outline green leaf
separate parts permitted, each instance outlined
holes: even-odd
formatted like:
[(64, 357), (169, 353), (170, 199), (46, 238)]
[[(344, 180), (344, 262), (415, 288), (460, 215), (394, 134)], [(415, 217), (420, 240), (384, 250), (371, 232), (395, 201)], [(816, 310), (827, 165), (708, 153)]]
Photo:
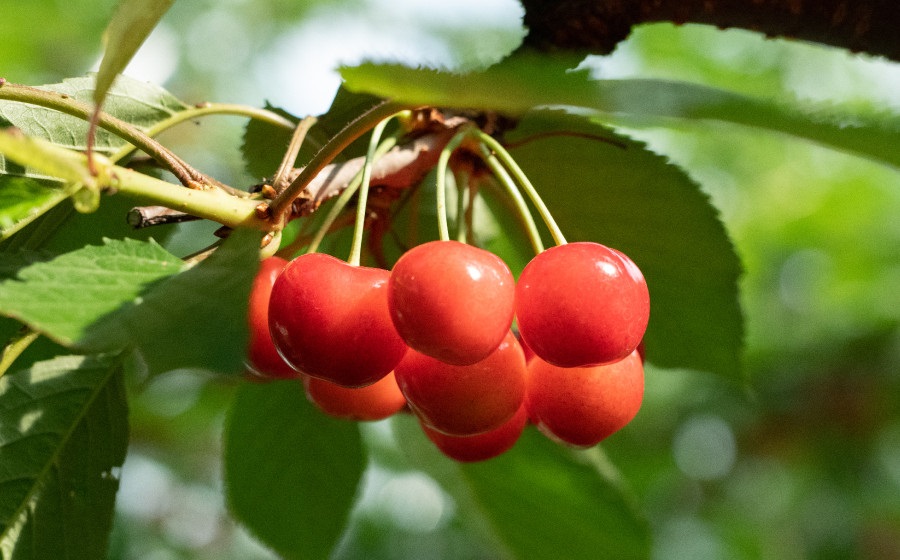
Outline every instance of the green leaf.
[(108, 352), (134, 346), (152, 375), (180, 368), (201, 368), (226, 373), (242, 371), (247, 338), (246, 315), (250, 286), (257, 270), (260, 232), (239, 229), (214, 253), (199, 264), (183, 272), (183, 262), (152, 242), (106, 240), (105, 245), (88, 247), (20, 269), (17, 278), (0, 283), (0, 313), (20, 320), (59, 343), (89, 352)]
[(347, 87), (354, 91), (363, 91), (407, 103), (490, 110), (519, 115), (538, 106), (567, 106), (587, 109), (609, 118), (628, 118), (633, 123), (672, 124), (672, 119), (682, 122), (699, 121), (717, 121), (757, 127), (798, 137), (865, 156), (900, 168), (900, 115), (888, 111), (863, 113), (845, 106), (809, 108), (792, 100), (763, 99), (690, 83), (648, 79), (594, 79), (588, 70), (572, 70), (581, 61), (571, 56), (531, 55), (512, 57), (483, 71), (463, 74), (424, 69), (415, 69), (395, 64), (365, 64), (340, 70)]
[[(245, 129), (241, 150), (246, 170), (253, 176), (259, 178), (271, 178), (278, 168), (292, 136), (292, 131), (258, 119), (251, 119)], [(266, 104), (265, 108), (274, 112), (292, 121), (297, 121), (296, 117), (281, 109)], [(305, 145), (311, 139), (308, 133)]]
[[(181, 270), (184, 263), (155, 243), (146, 243), (127, 239), (123, 240), (107, 240), (103, 246), (89, 246), (60, 256), (50, 261), (36, 263), (19, 270), (17, 277), (0, 283), (0, 313), (18, 319), (61, 344), (71, 346), (83, 339), (89, 327), (114, 312), (125, 303), (134, 301), (151, 285)], [(110, 345), (105, 349), (116, 349)]]
[(258, 538), (286, 559), (327, 558), (337, 542), (347, 521), (365, 466), (362, 444), (356, 423), (326, 417), (306, 401), (302, 385), (294, 380), (262, 384), (246, 383), (241, 386), (229, 413), (225, 431), (224, 472), (226, 496), (232, 514)]
[[(48, 140), (60, 146), (78, 151), (85, 151), (88, 125), (85, 119), (62, 113), (57, 110), (9, 100), (0, 100), (0, 126), (15, 126), (28, 136)], [(109, 114), (145, 130), (151, 126), (187, 108), (185, 104), (165, 90), (157, 86), (122, 76), (109, 93), (103, 110)], [(95, 82), (94, 75), (65, 80), (61, 83), (45, 85), (39, 88), (59, 93), (79, 102), (91, 103)], [(100, 153), (109, 154), (127, 142), (100, 128), (97, 132), (95, 149)], [(0, 172), (16, 172), (6, 168), (0, 158)]]
[(647, 279), (651, 300), (651, 317), (645, 340), (648, 359), (658, 366), (711, 371), (740, 382), (743, 335), (743, 319), (738, 298), (739, 260), (716, 211), (705, 194), (681, 169), (646, 149), (644, 145), (584, 119), (558, 111), (544, 111), (525, 116), (518, 128), (505, 139), (512, 143), (526, 141), (510, 151), (539, 192), (569, 241), (594, 241), (622, 250), (638, 264)]
[(0, 240), (4, 240), (32, 221), (35, 215), (41, 214), (68, 196), (61, 183), (57, 181), (0, 175)]
[(400, 442), (413, 464), (428, 472), (454, 497), (460, 516), (471, 525), (483, 524), (480, 530), (494, 535), (498, 549), (488, 556), (537, 560), (617, 558), (615, 559), (649, 559), (649, 526), (634, 505), (634, 500), (608, 466), (599, 470), (589, 458), (600, 453), (597, 449), (576, 452), (552, 442), (532, 427), (527, 428), (513, 449), (498, 457), (481, 463), (461, 464), (446, 459), (424, 438), (417, 423), (408, 419), (398, 419), (395, 424)]
[(116, 10), (104, 34), (104, 53), (97, 76), (97, 86), (93, 94), (93, 99), (97, 105), (103, 104), (106, 95), (117, 75), (124, 70), (136, 52), (175, 0), (122, 0)]
[(0, 463), (4, 468), (0, 483), (0, 550), (6, 560), (49, 558), (61, 560), (95, 560), (106, 557), (107, 541), (112, 522), (119, 470), (125, 459), (128, 437), (127, 404), (120, 366), (114, 359), (70, 356), (35, 364), (29, 369), (0, 377)]

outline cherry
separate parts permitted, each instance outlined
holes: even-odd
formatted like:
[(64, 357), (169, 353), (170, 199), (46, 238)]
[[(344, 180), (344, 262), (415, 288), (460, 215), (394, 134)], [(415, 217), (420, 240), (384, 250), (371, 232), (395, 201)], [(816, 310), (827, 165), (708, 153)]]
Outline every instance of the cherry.
[(649, 320), (649, 294), (643, 275), (636, 265), (624, 254), (597, 243), (576, 242), (550, 248), (535, 256), (522, 271), (516, 290), (516, 313), (521, 336), (538, 356), (549, 363), (563, 367), (578, 367), (615, 362), (628, 356), (641, 341)]
[(321, 378), (346, 387), (360, 387), (371, 384), (390, 373), (406, 352), (407, 347), (394, 328), (388, 309), (387, 288), (389, 272), (385, 270), (351, 265), (330, 255), (313, 253), (300, 256), (292, 261), (274, 283), (269, 308), (270, 330), (274, 344), (285, 360), (296, 369), (311, 376)]
[(411, 349), (395, 369), (396, 379), (412, 410), (422, 422), (435, 430), (450, 435), (472, 435), (486, 432), (498, 427), (512, 417), (523, 401), (525, 386), (525, 360), (521, 348), (514, 335), (508, 331), (506, 336), (500, 344), (488, 357), (477, 363), (465, 366), (450, 365)]
[(629, 423), (637, 413), (641, 405), (644, 387), (644, 373), (640, 357), (635, 350), (624, 359), (610, 364), (581, 368), (563, 368), (552, 365), (539, 358), (533, 359), (528, 366), (526, 401), (530, 418), (543, 433), (554, 439), (573, 446), (582, 447), (593, 446)]
[(372, 384), (361, 388), (352, 388), (344, 387), (322, 379), (304, 375), (303, 382), (307, 398), (323, 412), (334, 417), (362, 421), (373, 421), (387, 418), (398, 412), (406, 406), (406, 401), (397, 384), (393, 372)]
[(270, 296), (275, 280), (289, 262), (278, 257), (270, 257), (263, 260), (251, 286), (248, 313), (249, 341), (245, 365), (252, 380), (286, 379), (299, 377), (300, 373), (288, 365), (278, 353), (272, 341), (269, 330), (268, 312)]
[(434, 443), (443, 454), (452, 459), (462, 462), (474, 462), (486, 460), (500, 455), (513, 447), (520, 436), (527, 422), (526, 408), (523, 404), (510, 419), (498, 427), (485, 433), (468, 436), (452, 436), (444, 434), (422, 424), (422, 428), (427, 437)]
[(508, 267), (499, 257), (485, 250), (456, 241), (433, 241), (415, 247), (401, 256), (392, 270), (389, 285), (389, 299), (392, 318), (399, 333), (410, 347), (423, 354), (452, 365), (470, 365), (484, 359), (495, 350), (509, 331), (514, 313), (515, 299), (515, 281)]

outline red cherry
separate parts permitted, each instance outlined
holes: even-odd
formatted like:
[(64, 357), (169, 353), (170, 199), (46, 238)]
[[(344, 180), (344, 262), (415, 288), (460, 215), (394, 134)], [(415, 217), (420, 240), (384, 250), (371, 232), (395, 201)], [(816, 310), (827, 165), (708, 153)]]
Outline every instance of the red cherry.
[(304, 373), (347, 387), (360, 387), (374, 383), (391, 372), (406, 352), (407, 347), (394, 328), (388, 309), (387, 296), (388, 270), (351, 265), (332, 256), (323, 254), (306, 254), (293, 260), (275, 281), (269, 307), (270, 330), (275, 346), (287, 362)]
[(537, 356), (552, 364), (563, 367), (578, 367), (615, 362), (629, 355), (642, 340), (649, 318), (649, 293), (642, 273), (630, 259), (618, 251), (596, 243), (578, 242), (554, 247), (546, 250), (530, 261), (520, 276), (516, 292), (516, 312), (520, 334)]
[(300, 373), (290, 367), (278, 353), (272, 341), (269, 330), (268, 312), (270, 296), (275, 280), (289, 262), (279, 257), (270, 257), (263, 260), (251, 287), (248, 312), (249, 341), (247, 354), (246, 365), (250, 379), (255, 380), (286, 379), (299, 377)]
[(472, 435), (486, 432), (498, 427), (512, 417), (523, 401), (525, 385), (525, 362), (522, 350), (512, 333), (508, 333), (498, 347), (484, 360), (468, 366), (458, 366), (445, 363), (411, 349), (395, 369), (397, 381), (411, 408), (421, 421), (433, 429), (449, 435)]
[(593, 446), (629, 423), (637, 413), (641, 405), (644, 387), (644, 373), (640, 357), (636, 351), (624, 359), (610, 364), (581, 368), (563, 368), (549, 364), (537, 357), (528, 364), (526, 401), (530, 418), (543, 433), (554, 439), (573, 446), (584, 447)]
[(498, 456), (512, 448), (521, 435), (527, 420), (526, 407), (522, 405), (512, 418), (497, 428), (484, 433), (470, 436), (452, 436), (444, 434), (422, 424), (422, 428), (427, 437), (438, 447), (441, 452), (450, 458), (462, 462), (474, 462), (486, 460)]
[(352, 388), (344, 387), (322, 379), (303, 375), (303, 383), (307, 398), (323, 412), (334, 417), (360, 421), (373, 421), (387, 418), (398, 412), (406, 406), (406, 401), (397, 384), (393, 372), (372, 384), (361, 388)]
[(423, 354), (453, 365), (469, 365), (484, 359), (500, 344), (511, 326), (515, 303), (515, 281), (508, 267), (499, 257), (485, 250), (455, 241), (434, 241), (415, 247), (401, 256), (392, 270), (389, 286), (389, 299), (392, 318), (398, 331), (410, 347)]

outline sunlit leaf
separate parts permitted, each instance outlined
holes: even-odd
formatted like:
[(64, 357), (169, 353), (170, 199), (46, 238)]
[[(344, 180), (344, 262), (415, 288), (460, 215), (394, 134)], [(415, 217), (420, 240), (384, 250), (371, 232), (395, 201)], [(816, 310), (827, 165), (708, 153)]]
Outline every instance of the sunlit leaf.
[(349, 515), (365, 465), (360, 435), (355, 423), (326, 417), (306, 401), (302, 385), (294, 380), (274, 383), (242, 385), (229, 413), (225, 436), (225, 490), (231, 513), (261, 541), (286, 559), (328, 558), (342, 532)]
[(426, 104), (448, 107), (494, 110), (516, 115), (538, 106), (568, 106), (580, 108), (613, 118), (626, 117), (637, 123), (670, 124), (670, 118), (680, 122), (717, 121), (757, 127), (810, 140), (900, 167), (900, 115), (886, 111), (879, 114), (858, 112), (845, 107), (811, 108), (788, 99), (764, 99), (691, 83), (648, 79), (594, 79), (588, 70), (573, 70), (579, 61), (571, 56), (533, 55), (510, 58), (481, 72), (462, 74), (425, 69), (415, 69), (395, 64), (366, 64), (341, 69), (346, 87), (413, 104)]
[(175, 0), (121, 0), (104, 34), (104, 55), (101, 61), (97, 77), (97, 85), (92, 97), (96, 104), (102, 104), (117, 75), (124, 70), (136, 52)]
[(0, 464), (4, 465), (0, 481), (0, 551), (5, 560), (57, 559), (62, 560), (95, 560), (106, 557), (108, 534), (111, 528), (119, 471), (125, 459), (128, 436), (126, 397), (120, 367), (116, 360), (74, 356), (36, 363), (31, 368), (0, 377)]

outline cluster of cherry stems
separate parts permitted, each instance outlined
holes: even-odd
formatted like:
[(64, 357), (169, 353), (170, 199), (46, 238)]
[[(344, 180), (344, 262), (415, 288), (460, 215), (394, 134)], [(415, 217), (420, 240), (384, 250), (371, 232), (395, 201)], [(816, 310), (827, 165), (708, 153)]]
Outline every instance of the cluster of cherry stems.
[[(628, 424), (638, 412), (644, 389), (643, 357), (638, 349), (649, 319), (649, 294), (643, 274), (629, 257), (616, 250), (594, 242), (563, 243), (538, 253), (524, 268), (517, 283), (508, 267), (499, 257), (483, 249), (457, 241), (441, 240), (420, 244), (403, 254), (391, 271), (352, 264), (326, 254), (306, 253), (289, 262), (277, 256), (264, 259), (250, 293), (248, 368), (257, 379), (301, 379), (307, 398), (329, 416), (364, 421), (380, 420), (407, 409), (417, 417), (425, 434), (447, 457), (466, 462), (486, 460), (511, 449), (529, 421), (551, 439), (575, 447), (591, 447)], [(515, 318), (519, 337), (511, 330)]]

